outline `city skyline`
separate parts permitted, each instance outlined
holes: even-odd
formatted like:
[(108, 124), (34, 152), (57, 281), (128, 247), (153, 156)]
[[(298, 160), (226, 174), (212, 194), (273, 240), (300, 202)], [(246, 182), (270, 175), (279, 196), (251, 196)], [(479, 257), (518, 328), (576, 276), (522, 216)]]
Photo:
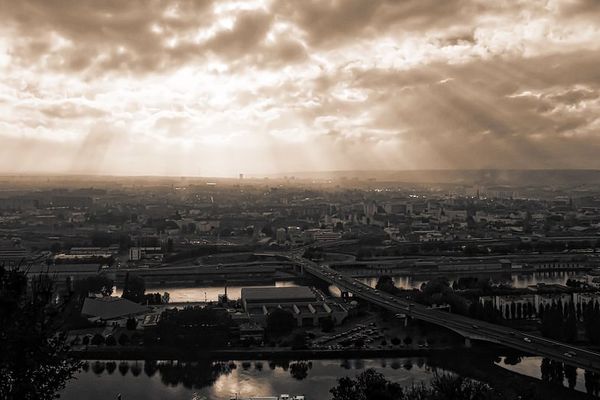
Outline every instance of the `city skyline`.
[(600, 71), (600, 11), (595, 1), (532, 1), (528, 2), (432, 1), (324, 1), (288, 2), (281, 1), (123, 2), (46, 2), (28, 0), (4, 3), (0, 10), (0, 69), (4, 78), (0, 85), (0, 173), (229, 176), (307, 171), (515, 168), (600, 168), (596, 154), (599, 149)]

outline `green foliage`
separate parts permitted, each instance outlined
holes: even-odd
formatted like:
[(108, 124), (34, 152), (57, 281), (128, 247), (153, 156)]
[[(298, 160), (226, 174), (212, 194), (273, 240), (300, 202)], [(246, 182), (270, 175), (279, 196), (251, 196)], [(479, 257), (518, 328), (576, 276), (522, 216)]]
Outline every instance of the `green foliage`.
[(185, 348), (217, 348), (225, 346), (228, 342), (230, 329), (234, 324), (230, 316), (226, 311), (221, 309), (194, 307), (187, 307), (181, 310), (175, 309), (170, 309), (163, 312), (157, 326), (153, 329), (146, 329), (145, 344), (150, 345), (157, 343), (164, 345)]
[(122, 296), (121, 297), (132, 301), (138, 303), (143, 303), (145, 300), (145, 282), (141, 277), (127, 273), (124, 284)]
[(477, 299), (470, 304), (468, 313), (470, 317), (481, 320), (493, 323), (498, 323), (502, 318), (501, 312), (493, 307), (492, 302), (486, 302), (482, 305)]
[(501, 396), (487, 385), (470, 379), (447, 374), (434, 376), (429, 388), (422, 384), (413, 386), (403, 390), (399, 384), (390, 382), (381, 374), (372, 369), (368, 369), (353, 379), (345, 377), (338, 380), (338, 385), (331, 389), (332, 400), (451, 400), (500, 400)]
[(329, 391), (333, 395), (332, 400), (400, 400), (404, 398), (403, 392), (400, 385), (386, 380), (384, 376), (372, 369), (368, 369), (356, 377), (356, 379), (352, 379), (345, 377), (338, 380), (338, 385)]
[(277, 308), (276, 308), (267, 315), (267, 324), (266, 331), (268, 335), (278, 336), (290, 333), (296, 326), (296, 321), (294, 317), (290, 312)]
[(582, 311), (586, 335), (592, 344), (600, 344), (600, 309), (599, 304), (590, 301), (589, 303), (585, 305)]
[(382, 275), (378, 280), (376, 285), (376, 289), (382, 291), (395, 295), (397, 295), (401, 290), (397, 288), (394, 284), (393, 280), (390, 276), (386, 275)]
[(26, 288), (28, 282), (24, 272), (14, 270), (8, 270), (0, 265), (0, 399), (38, 400), (53, 399), (58, 391), (64, 387), (66, 381), (71, 378), (80, 367), (80, 363), (70, 358), (67, 353), (68, 348), (65, 343), (65, 335), (55, 332), (53, 317), (56, 313), (50, 302), (52, 291), (52, 282), (46, 277), (32, 281), (32, 293), (28, 296)]
[(130, 342), (130, 340), (127, 334), (123, 333), (119, 336), (119, 338), (118, 343), (122, 346), (128, 345)]
[(303, 333), (296, 333), (293, 337), (291, 342), (291, 346), (292, 350), (302, 350), (307, 348), (306, 338), (305, 333), (301, 332)]
[(541, 316), (541, 331), (544, 336), (557, 340), (569, 342), (573, 342), (577, 340), (577, 313), (573, 304), (563, 308), (562, 303), (553, 303), (552, 305), (548, 305), (540, 312)]
[(466, 300), (462, 297), (454, 292), (450, 286), (446, 277), (440, 277), (423, 284), (415, 299), (418, 302), (425, 305), (444, 304), (449, 304), (453, 313), (464, 315), (468, 315), (468, 306)]
[(91, 342), (92, 345), (101, 345), (105, 343), (105, 338), (101, 335), (97, 333), (92, 337)]
[(127, 330), (135, 330), (137, 326), (137, 322), (135, 318), (128, 318), (126, 322), (126, 326)]
[(144, 295), (144, 298), (143, 303), (145, 304), (154, 305), (158, 305), (163, 304), (163, 299), (161, 294), (159, 293), (148, 293)]
[(113, 293), (114, 282), (110, 279), (104, 276), (93, 276), (83, 279), (79, 280), (75, 280), (74, 285), (74, 289), (75, 293), (82, 297), (87, 297), (89, 294), (98, 293), (102, 294), (104, 296), (109, 296)]
[(323, 332), (327, 333), (331, 332), (334, 328), (335, 324), (332, 318), (326, 318), (322, 320), (320, 325)]
[(308, 370), (312, 368), (312, 363), (310, 362), (303, 361), (300, 361), (289, 364), (289, 369), (291, 376), (298, 380), (302, 380), (306, 378), (308, 375)]

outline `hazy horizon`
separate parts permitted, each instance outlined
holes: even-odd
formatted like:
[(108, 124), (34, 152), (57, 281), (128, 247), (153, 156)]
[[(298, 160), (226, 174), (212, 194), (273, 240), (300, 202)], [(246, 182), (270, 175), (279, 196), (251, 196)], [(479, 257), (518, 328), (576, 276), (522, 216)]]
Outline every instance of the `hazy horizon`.
[(290, 174), (301, 171), (459, 169), (600, 169), (600, 8), (594, 0), (505, 2), (412, 0), (400, 2), (385, 0), (312, 1), (288, 2), (280, 0), (232, 1), (115, 2), (22, 0), (2, 2), (0, 36), (0, 174), (78, 174), (172, 176), (220, 176)]

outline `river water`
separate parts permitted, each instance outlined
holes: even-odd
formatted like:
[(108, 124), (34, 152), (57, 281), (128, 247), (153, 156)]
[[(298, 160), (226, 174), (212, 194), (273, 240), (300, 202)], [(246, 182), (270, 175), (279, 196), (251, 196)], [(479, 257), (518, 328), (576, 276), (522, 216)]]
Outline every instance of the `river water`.
[[(292, 367), (293, 362), (276, 364), (266, 361), (235, 361), (233, 370), (227, 363), (182, 366), (165, 361), (155, 365), (146, 365), (144, 361), (114, 362), (111, 369), (106, 361), (89, 361), (89, 370), (80, 372), (75, 379), (69, 381), (60, 398), (68, 400), (100, 400), (115, 399), (120, 393), (123, 400), (153, 399), (228, 400), (237, 393), (240, 397), (278, 395), (284, 393), (305, 395), (308, 400), (325, 400), (330, 398), (329, 390), (337, 384), (337, 379), (346, 376), (353, 377), (370, 367), (382, 373), (389, 379), (406, 386), (421, 382), (428, 383), (435, 372), (428, 366), (423, 358), (400, 358), (396, 359), (364, 360), (316, 360), (304, 363), (305, 374)], [(295, 377), (291, 371), (296, 370)]]
[[(161, 287), (150, 287), (146, 289), (147, 294), (157, 292), (161, 293), (168, 292), (170, 297), (170, 302), (190, 302), (217, 301), (220, 294), (224, 294), (225, 290), (225, 286), (165, 286)], [(244, 287), (274, 287), (297, 286), (296, 282), (290, 281), (276, 281), (270, 285), (258, 285), (254, 284), (227, 286), (227, 294), (229, 299), (236, 300), (241, 297), (241, 289)], [(114, 294), (116, 296), (120, 296), (123, 289), (116, 287)]]
[[(218, 301), (218, 294), (223, 294), (225, 290), (224, 286), (164, 286), (147, 288), (147, 292), (169, 292), (171, 302), (189, 302)], [(501, 282), (509, 284), (517, 288), (522, 288), (540, 283), (551, 284), (564, 284), (568, 279), (573, 277), (576, 274), (572, 272), (545, 272), (541, 273), (534, 273), (524, 274), (520, 273), (504, 274), (481, 275), (480, 278), (490, 278), (495, 282)], [(258, 286), (282, 287), (287, 286), (295, 286), (298, 284), (293, 281), (282, 281), (276, 281), (270, 285), (257, 285), (255, 284), (227, 286), (227, 294), (230, 299), (239, 299), (241, 295), (241, 290), (243, 287)], [(398, 288), (408, 289), (418, 288), (424, 283), (428, 281), (423, 278), (418, 278), (410, 276), (395, 276), (391, 277)], [(358, 280), (373, 287), (377, 284), (378, 277), (368, 277), (364, 278), (358, 278)], [(451, 283), (455, 280), (464, 275), (456, 276), (452, 275), (447, 277)], [(121, 293), (121, 288), (116, 288), (115, 295), (120, 297)], [(331, 293), (335, 295), (339, 295), (339, 290), (331, 289)]]
[[(149, 362), (141, 361), (88, 361), (85, 369), (69, 382), (61, 394), (61, 399), (74, 400), (84, 399), (93, 400), (116, 399), (120, 393), (123, 400), (162, 399), (215, 400), (229, 400), (237, 393), (240, 397), (277, 395), (285, 393), (306, 395), (307, 400), (325, 400), (330, 398), (329, 390), (336, 385), (339, 378), (356, 376), (369, 367), (381, 373), (389, 380), (407, 386), (423, 383), (427, 385), (434, 375), (448, 372), (429, 366), (428, 358), (411, 358), (348, 360), (318, 360), (298, 362), (249, 361), (189, 363), (182, 363), (167, 361)], [(508, 370), (542, 380), (541, 357), (526, 357), (511, 360), (501, 356), (496, 364)], [(586, 393), (586, 378), (583, 370), (577, 369), (573, 389)], [(551, 384), (569, 387), (568, 377), (562, 380)]]

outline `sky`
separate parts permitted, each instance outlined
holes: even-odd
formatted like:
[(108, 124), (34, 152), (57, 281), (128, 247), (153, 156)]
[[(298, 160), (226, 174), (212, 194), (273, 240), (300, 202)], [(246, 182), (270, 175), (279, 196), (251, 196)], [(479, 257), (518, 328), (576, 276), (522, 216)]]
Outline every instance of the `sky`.
[(232, 1), (84, 0), (0, 0), (0, 173), (228, 176), (306, 171), (511, 168), (600, 168), (600, 0), (297, 0)]

